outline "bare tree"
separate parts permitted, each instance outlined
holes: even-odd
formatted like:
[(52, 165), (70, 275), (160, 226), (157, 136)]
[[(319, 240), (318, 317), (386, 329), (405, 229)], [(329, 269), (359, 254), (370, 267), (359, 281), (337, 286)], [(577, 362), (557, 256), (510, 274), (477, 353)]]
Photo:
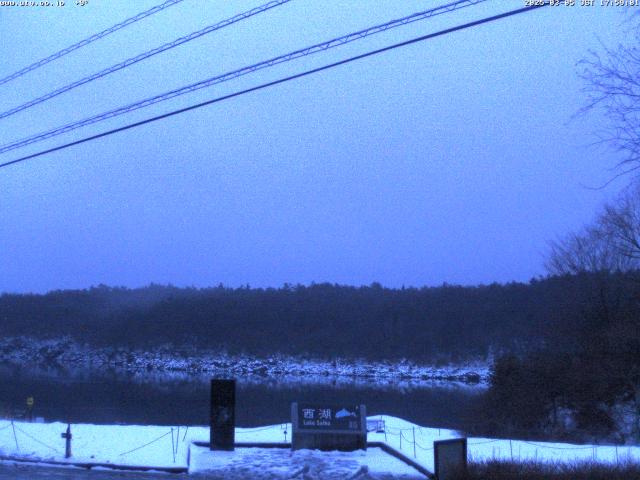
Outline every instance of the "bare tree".
[[(633, 435), (640, 439), (640, 364), (636, 355), (640, 344), (637, 285), (623, 289), (624, 282), (637, 280), (640, 267), (640, 185), (632, 182), (615, 201), (606, 205), (591, 224), (550, 244), (546, 267), (550, 274), (570, 274), (593, 273), (588, 276), (587, 299), (583, 316), (589, 326), (585, 330), (584, 352), (587, 358), (591, 355), (600, 362), (607, 362), (612, 373), (621, 376), (620, 382), (626, 392), (621, 399), (629, 404), (635, 416)], [(640, 14), (632, 18), (635, 26), (627, 44), (611, 48), (603, 47), (602, 54), (591, 52), (588, 58), (580, 62), (580, 76), (584, 81), (588, 100), (581, 113), (600, 110), (608, 121), (601, 131), (596, 133), (599, 143), (610, 146), (621, 155), (617, 177), (640, 171)], [(609, 274), (629, 271), (637, 271), (625, 276)]]
[(621, 193), (615, 203), (606, 205), (598, 220), (599, 227), (604, 233), (614, 252), (628, 261), (627, 268), (637, 268), (640, 261), (640, 184), (632, 184)]
[(578, 232), (571, 233), (561, 239), (551, 242), (546, 264), (548, 272), (552, 274), (576, 274), (584, 272), (620, 272), (640, 268), (640, 185), (633, 184), (622, 192), (614, 203), (606, 204), (594, 222)]
[(637, 23), (631, 34), (629, 44), (611, 48), (603, 47), (603, 54), (591, 51), (589, 57), (579, 63), (579, 75), (585, 82), (585, 90), (589, 101), (581, 111), (583, 113), (598, 109), (602, 110), (609, 123), (602, 131), (597, 133), (600, 142), (608, 144), (624, 155), (619, 165), (623, 170), (620, 175), (640, 169), (640, 46), (640, 24), (637, 16), (631, 20)]
[[(640, 326), (638, 314), (638, 275), (635, 271), (640, 270), (640, 184), (632, 184), (621, 192), (615, 200), (605, 206), (591, 224), (577, 232), (551, 243), (546, 266), (550, 274), (574, 274), (591, 273), (586, 278), (586, 298), (582, 317), (574, 327), (579, 331), (578, 325), (582, 325), (582, 336), (579, 342), (588, 359), (590, 354), (601, 363), (606, 362), (612, 375), (617, 375), (622, 389), (622, 405), (635, 415), (631, 433), (635, 439), (640, 439), (640, 365), (637, 354), (640, 343)], [(618, 272), (630, 272), (630, 275), (611, 275)]]
[(555, 275), (576, 274), (587, 272), (606, 272), (623, 271), (628, 269), (628, 259), (619, 255), (610, 242), (607, 234), (596, 226), (589, 226), (578, 232), (569, 234), (560, 240), (550, 242), (550, 252), (547, 259), (546, 266), (548, 272)]

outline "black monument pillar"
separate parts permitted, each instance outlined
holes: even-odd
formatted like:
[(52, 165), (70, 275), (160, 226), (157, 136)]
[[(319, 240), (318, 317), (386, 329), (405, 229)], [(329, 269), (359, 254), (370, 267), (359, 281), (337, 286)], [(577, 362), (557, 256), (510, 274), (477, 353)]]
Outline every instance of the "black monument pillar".
[(211, 379), (211, 413), (210, 436), (210, 450), (223, 450), (230, 451), (234, 450), (235, 436), (235, 393), (236, 381), (225, 379)]

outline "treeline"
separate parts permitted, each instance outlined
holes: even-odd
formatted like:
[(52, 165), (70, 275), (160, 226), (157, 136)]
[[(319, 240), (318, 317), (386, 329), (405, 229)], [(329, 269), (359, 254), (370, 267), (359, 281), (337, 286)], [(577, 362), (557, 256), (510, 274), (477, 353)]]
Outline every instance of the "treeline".
[(563, 319), (546, 342), (524, 354), (502, 356), (496, 361), (482, 416), (499, 432), (541, 430), (556, 434), (579, 430), (587, 434), (616, 441), (640, 441), (640, 281), (636, 274), (640, 269), (640, 184), (623, 191), (613, 202), (605, 205), (594, 221), (552, 243), (547, 262), (549, 271), (558, 275), (579, 277), (587, 280), (582, 286), (582, 299), (577, 310), (564, 312)]
[(637, 442), (640, 437), (640, 307), (638, 292), (640, 284), (633, 274), (614, 277), (602, 272), (589, 274), (590, 281), (586, 287), (589, 297), (573, 315), (568, 315), (548, 341), (524, 354), (507, 354), (498, 358), (493, 367), (490, 388), (484, 398), (477, 420), (484, 433), (511, 436), (521, 436), (523, 432), (543, 432), (556, 438), (569, 437), (580, 431), (584, 440), (605, 439), (618, 443)]
[[(3, 294), (0, 298), (0, 327), (2, 336), (29, 336), (49, 338), (65, 335), (89, 344), (144, 348), (170, 344), (177, 348), (192, 347), (262, 355), (277, 353), (323, 357), (364, 358), (374, 360), (406, 358), (415, 361), (454, 361), (510, 353), (520, 354), (549, 344), (565, 350), (575, 343), (574, 333), (585, 326), (581, 313), (590, 293), (591, 274), (555, 276), (523, 283), (495, 284), (471, 287), (444, 285), (437, 287), (391, 289), (375, 284), (363, 288), (325, 284), (301, 285), (267, 289), (218, 287), (201, 289), (153, 285), (139, 290), (101, 286), (85, 290), (57, 291), (42, 295)], [(612, 278), (629, 279), (637, 274), (628, 272), (623, 274), (612, 274)], [(623, 287), (617, 294), (626, 295)]]

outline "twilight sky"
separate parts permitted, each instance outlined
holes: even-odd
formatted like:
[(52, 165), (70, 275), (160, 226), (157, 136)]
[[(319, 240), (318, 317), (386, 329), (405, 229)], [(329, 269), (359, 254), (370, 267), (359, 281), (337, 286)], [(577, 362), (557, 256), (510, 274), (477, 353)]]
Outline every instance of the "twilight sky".
[[(420, 43), (5, 168), (0, 169), (0, 292), (38, 292), (103, 284), (136, 287), (152, 282), (182, 286), (238, 285), (279, 286), (285, 283), (331, 282), (359, 285), (377, 281), (387, 286), (524, 281), (545, 273), (543, 263), (547, 242), (588, 222), (602, 203), (625, 185), (625, 179), (600, 190), (588, 189), (609, 180), (618, 158), (612, 152), (591, 146), (593, 132), (604, 124), (598, 115), (570, 119), (586, 100), (575, 64), (591, 50), (624, 42), (629, 35), (628, 9), (603, 6), (596, 0), (596, 7), (550, 7)], [(293, 0), (287, 4), (228, 27), (0, 121), (1, 144), (308, 45), (442, 4), (451, 0)], [(266, 2), (262, 1), (187, 0), (0, 87), (0, 107), (2, 111), (156, 46)], [(68, 0), (65, 7), (0, 7), (0, 73), (2, 77), (94, 33), (161, 2), (157, 0), (90, 0), (83, 8)], [(0, 155), (0, 162), (347, 57), (461, 23), (522, 6), (524, 0), (490, 0), (483, 4), (420, 22), (178, 98), (20, 150)]]

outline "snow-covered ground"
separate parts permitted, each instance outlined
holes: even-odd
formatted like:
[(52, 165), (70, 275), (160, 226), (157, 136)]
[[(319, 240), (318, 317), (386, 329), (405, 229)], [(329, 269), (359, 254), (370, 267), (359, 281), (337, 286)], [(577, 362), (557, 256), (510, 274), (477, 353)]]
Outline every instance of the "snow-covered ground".
[(474, 384), (486, 384), (489, 377), (489, 367), (487, 362), (473, 362), (463, 365), (422, 365), (406, 360), (391, 362), (350, 361), (339, 359), (328, 361), (316, 359), (275, 355), (268, 358), (257, 358), (244, 355), (233, 355), (217, 352), (175, 350), (168, 347), (159, 347), (151, 351), (129, 350), (118, 348), (97, 348), (78, 344), (67, 338), (52, 340), (39, 340), (23, 337), (0, 338), (0, 362), (32, 366), (36, 364), (96, 368), (112, 368), (135, 372), (182, 372), (191, 374), (226, 375), (248, 379), (252, 377), (268, 378), (289, 377), (321, 379), (325, 377), (352, 379), (356, 378), (366, 382), (375, 383), (418, 381), (453, 381)]
[(191, 456), (191, 471), (218, 474), (220, 478), (281, 479), (299, 478), (308, 479), (348, 479), (368, 473), (364, 478), (374, 478), (378, 480), (385, 478), (416, 480), (425, 478), (417, 470), (378, 448), (370, 448), (366, 451), (346, 452), (321, 452), (310, 450), (300, 450), (256, 448), (240, 448), (233, 452), (211, 452), (204, 447), (192, 447)]
[[(72, 424), (72, 461), (154, 467), (188, 467), (191, 472), (209, 471), (234, 473), (251, 472), (251, 478), (266, 472), (269, 478), (288, 478), (297, 473), (302, 478), (346, 478), (357, 473), (367, 471), (377, 478), (389, 474), (396, 478), (421, 478), (417, 471), (377, 448), (351, 453), (330, 453), (314, 451), (292, 451), (279, 448), (241, 448), (232, 453), (210, 453), (207, 449), (193, 445), (194, 441), (207, 442), (209, 437), (208, 427), (111, 425)], [(528, 459), (547, 461), (593, 460), (610, 463), (627, 460), (640, 461), (640, 446), (619, 446), (583, 445), (483, 438), (468, 438), (469, 457), (473, 460), (494, 458), (519, 460)], [(33, 460), (64, 461), (64, 439), (59, 435), (66, 430), (66, 424), (10, 422), (0, 420), (0, 456), (7, 457), (13, 456)], [(368, 441), (384, 442), (433, 472), (433, 441), (459, 437), (458, 432), (418, 426), (398, 418), (383, 415), (369, 418), (385, 420), (385, 433), (368, 433)], [(236, 442), (258, 442), (285, 443), (290, 440), (290, 424), (282, 424), (255, 428), (237, 428)]]

